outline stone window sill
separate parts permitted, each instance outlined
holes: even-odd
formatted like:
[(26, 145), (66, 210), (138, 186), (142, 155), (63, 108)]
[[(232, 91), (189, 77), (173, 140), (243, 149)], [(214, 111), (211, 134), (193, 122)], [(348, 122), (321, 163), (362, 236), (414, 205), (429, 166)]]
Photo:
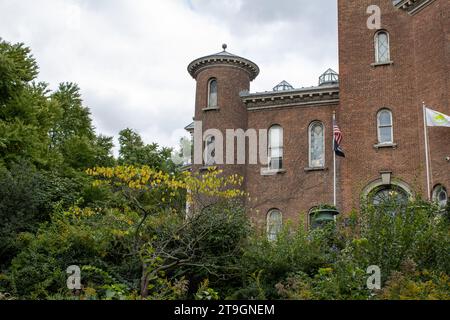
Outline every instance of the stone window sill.
[(392, 61), (388, 61), (386, 62), (376, 62), (371, 64), (372, 67), (376, 67), (383, 66), (393, 65), (395, 63)]
[(307, 172), (323, 171), (327, 171), (329, 169), (326, 167), (307, 167), (309, 168), (305, 168), (304, 171)]
[(287, 172), (285, 169), (275, 169), (261, 168), (261, 175), (264, 176), (272, 176), (280, 174), (283, 174)]
[(204, 108), (201, 110), (205, 112), (212, 111), (217, 111), (221, 109), (218, 107), (206, 107), (208, 108)]
[(375, 149), (388, 148), (396, 149), (398, 145), (395, 143), (383, 143), (379, 144), (375, 144), (374, 147)]

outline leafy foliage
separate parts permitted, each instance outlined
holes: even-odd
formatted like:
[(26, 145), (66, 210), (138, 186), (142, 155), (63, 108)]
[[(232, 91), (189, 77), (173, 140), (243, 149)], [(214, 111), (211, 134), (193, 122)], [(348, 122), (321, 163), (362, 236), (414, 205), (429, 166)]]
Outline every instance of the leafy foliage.
[[(262, 236), (257, 237), (246, 251), (243, 264), (247, 267), (247, 277), (243, 279), (244, 287), (235, 293), (233, 297), (250, 299), (263, 297), (289, 299), (404, 299), (441, 299), (448, 296), (448, 267), (450, 263), (449, 242), (449, 223), (435, 205), (418, 200), (402, 206), (391, 202), (380, 206), (369, 206), (362, 209), (359, 215), (354, 215), (341, 221), (336, 227), (329, 225), (324, 229), (307, 231), (302, 224), (296, 228), (288, 227), (278, 238), (276, 242), (270, 242)], [(366, 285), (368, 277), (366, 270), (371, 264), (381, 267), (383, 288), (382, 292), (371, 292)], [(414, 265), (413, 272), (406, 272), (404, 268), (408, 263)]]
[[(308, 230), (302, 219), (298, 225), (287, 223), (275, 242), (267, 240), (267, 236), (251, 226), (244, 207), (241, 176), (227, 176), (216, 168), (197, 174), (181, 172), (171, 159), (171, 149), (161, 147), (157, 144), (146, 144), (137, 132), (127, 128), (119, 133), (120, 152), (117, 161), (112, 154), (112, 138), (95, 134), (89, 109), (83, 105), (80, 89), (76, 84), (62, 83), (54, 93), (49, 90), (47, 84), (34, 82), (38, 74), (38, 66), (29, 49), (22, 44), (11, 44), (0, 39), (0, 300), (19, 299), (121, 300), (126, 299), (184, 299), (215, 300), (220, 298), (257, 299), (449, 299), (450, 248), (450, 205), (444, 212), (432, 204), (418, 200), (410, 203), (387, 202), (377, 206), (363, 206), (360, 211), (348, 214), (336, 224), (329, 223), (316, 230)], [(382, 289), (377, 292), (367, 289), (367, 268), (371, 265), (380, 266), (382, 273)], [(66, 268), (72, 265), (81, 266), (82, 288), (77, 291), (68, 291)], [(336, 209), (321, 205), (321, 209)]]
[(120, 149), (118, 161), (120, 165), (126, 166), (130, 165), (139, 166), (147, 166), (167, 172), (171, 172), (175, 171), (176, 165), (171, 161), (172, 153), (172, 149), (168, 148), (160, 148), (158, 144), (154, 143), (148, 145), (144, 143), (140, 135), (131, 129), (124, 129), (119, 134), (119, 139)]

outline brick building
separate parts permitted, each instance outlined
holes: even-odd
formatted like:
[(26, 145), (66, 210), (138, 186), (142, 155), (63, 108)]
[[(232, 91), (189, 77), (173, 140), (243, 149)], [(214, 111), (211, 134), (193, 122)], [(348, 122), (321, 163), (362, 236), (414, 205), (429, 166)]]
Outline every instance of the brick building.
[[(245, 164), (222, 164), (215, 159), (217, 143), (226, 148), (225, 142), (212, 135), (203, 134), (203, 140), (197, 137), (195, 143), (202, 148), (213, 148), (201, 163), (193, 166), (193, 170), (201, 170), (213, 164), (222, 167), (226, 173), (237, 173), (244, 177), (244, 188), (251, 195), (246, 204), (250, 215), (258, 221), (275, 225), (286, 219), (296, 220), (301, 213), (308, 215), (311, 209), (321, 204), (334, 204), (334, 177), (336, 171), (336, 205), (344, 213), (358, 207), (362, 198), (376, 203), (394, 195), (400, 201), (414, 196), (430, 197), (444, 205), (448, 202), (448, 192), (450, 188), (450, 127), (428, 128), (430, 169), (427, 175), (423, 107), (423, 102), (437, 111), (450, 115), (450, 0), (338, 0), (339, 44), (339, 74), (329, 69), (320, 77), (318, 87), (295, 89), (284, 81), (269, 92), (250, 93), (250, 84), (259, 74), (259, 67), (250, 60), (228, 53), (225, 45), (223, 52), (197, 59), (189, 65), (188, 71), (197, 82), (195, 113), (194, 120), (202, 123), (202, 134), (209, 129), (217, 129), (225, 135), (227, 129), (256, 129), (259, 133), (268, 130), (267, 163), (249, 164), (248, 140)], [(342, 144), (347, 158), (337, 158), (335, 172), (333, 152), (333, 113), (344, 136)], [(381, 29), (369, 29), (367, 7), (375, 5), (381, 9)], [(193, 133), (193, 124), (185, 128)], [(235, 152), (235, 163), (239, 155)]]

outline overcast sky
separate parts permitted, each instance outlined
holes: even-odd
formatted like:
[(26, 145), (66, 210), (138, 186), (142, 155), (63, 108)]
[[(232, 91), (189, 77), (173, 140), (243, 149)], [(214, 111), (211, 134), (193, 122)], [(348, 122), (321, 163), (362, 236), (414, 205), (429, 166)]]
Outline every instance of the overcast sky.
[(186, 135), (183, 128), (192, 121), (194, 110), (195, 83), (186, 70), (188, 64), (198, 57), (219, 52), (223, 43), (227, 43), (229, 52), (248, 58), (259, 65), (262, 74), (252, 83), (251, 91), (268, 91), (284, 79), (296, 87), (317, 85), (319, 75), (330, 67), (337, 71), (337, 0), (98, 0), (0, 0), (0, 37), (11, 42), (22, 42), (31, 47), (40, 67), (39, 79), (48, 83), (53, 90), (61, 82), (76, 82), (81, 88), (85, 105), (91, 109), (97, 132), (116, 137), (119, 131), (127, 127), (137, 130), (147, 143), (156, 142), (164, 146), (177, 146), (180, 138)]

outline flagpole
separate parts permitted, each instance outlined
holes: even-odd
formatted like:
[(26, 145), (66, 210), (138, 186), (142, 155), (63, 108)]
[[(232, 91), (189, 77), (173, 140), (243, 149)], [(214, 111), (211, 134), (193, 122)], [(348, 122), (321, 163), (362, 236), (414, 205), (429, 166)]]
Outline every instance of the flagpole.
[(431, 187), (430, 185), (431, 181), (430, 174), (429, 153), (429, 149), (428, 130), (427, 126), (426, 107), (425, 102), (423, 102), (423, 109), (424, 127), (425, 147), (425, 151), (426, 155), (425, 160), (426, 158), (426, 165), (427, 185), (427, 193), (428, 191), (427, 198), (429, 200), (431, 200)]
[(334, 174), (333, 181), (333, 199), (334, 206), (337, 206), (337, 191), (336, 189), (337, 185), (336, 164), (336, 160), (335, 143), (334, 130), (334, 126), (336, 122), (336, 111), (334, 111), (333, 114), (333, 137), (332, 142), (333, 140), (333, 169), (333, 176)]

